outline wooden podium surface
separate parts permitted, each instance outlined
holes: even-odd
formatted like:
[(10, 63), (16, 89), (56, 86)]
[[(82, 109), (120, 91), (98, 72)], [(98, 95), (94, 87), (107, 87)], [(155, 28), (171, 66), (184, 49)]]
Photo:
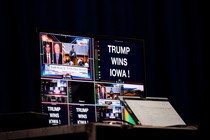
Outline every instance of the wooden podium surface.
[(198, 130), (198, 128), (194, 126), (178, 127), (153, 127), (149, 126), (129, 125), (109, 124), (105, 123), (88, 123), (90, 124), (76, 125), (70, 125), (72, 126), (66, 125), (54, 126), (38, 128), (22, 130), (9, 131), (5, 132), (0, 132), (0, 140), (17, 139), (34, 139), (32, 140), (41, 139), (55, 138), (62, 139), (68, 139), (66, 138), (73, 140), (73, 139), (80, 140), (84, 139), (87, 140), (99, 140), (103, 139), (110, 140), (117, 140), (129, 138), (129, 140), (132, 140), (145, 138), (149, 139), (152, 138), (164, 140), (167, 139), (181, 139), (185, 138), (190, 139), (197, 139), (199, 135)]

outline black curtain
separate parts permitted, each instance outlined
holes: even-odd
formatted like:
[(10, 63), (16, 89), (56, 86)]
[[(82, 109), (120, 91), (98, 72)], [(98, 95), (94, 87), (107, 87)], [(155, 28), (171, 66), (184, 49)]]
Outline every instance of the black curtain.
[(40, 111), (40, 87), (39, 82), (40, 78), (39, 51), (39, 44), (36, 29), (41, 29), (58, 31), (72, 33), (102, 35), (108, 35), (144, 39), (146, 48), (147, 96), (158, 97), (166, 97), (170, 99), (171, 103), (187, 124), (199, 124), (201, 128), (206, 127), (210, 128), (205, 122), (210, 118), (207, 112), (209, 103), (209, 98), (207, 96), (208, 76), (207, 64), (208, 56), (206, 48), (204, 44), (204, 33), (205, 29), (204, 22), (206, 12), (205, 5), (202, 1), (196, 0), (163, 0), (159, 1), (155, 0), (70, 0), (45, 1), (43, 0), (31, 1), (17, 1), (11, 2), (3, 0), (0, 3), (0, 14), (1, 20), (0, 25), (1, 37), (0, 35), (1, 51), (0, 59), (1, 64), (0, 75), (0, 113), (5, 113), (31, 111)]

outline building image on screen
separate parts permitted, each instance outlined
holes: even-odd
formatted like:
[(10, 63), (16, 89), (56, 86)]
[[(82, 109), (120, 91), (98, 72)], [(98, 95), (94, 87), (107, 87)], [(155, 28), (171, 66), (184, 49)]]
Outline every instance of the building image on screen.
[(96, 106), (97, 116), (97, 122), (101, 122), (108, 123), (111, 121), (115, 121), (115, 123), (123, 124), (121, 123), (123, 123), (122, 119), (123, 121), (123, 107), (121, 106)]
[(41, 79), (41, 94), (42, 102), (46, 102), (61, 103), (66, 103), (68, 102), (67, 89), (67, 81), (63, 80), (55, 79)]

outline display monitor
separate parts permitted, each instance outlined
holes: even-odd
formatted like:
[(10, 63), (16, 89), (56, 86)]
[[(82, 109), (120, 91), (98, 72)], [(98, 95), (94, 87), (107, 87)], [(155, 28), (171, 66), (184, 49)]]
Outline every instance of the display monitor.
[(44, 32), (40, 32), (39, 36), (40, 42), (40, 55), (41, 73), (41, 77), (44, 78), (55, 78), (62, 79), (83, 80), (93, 80), (93, 55), (92, 51), (91, 38), (82, 36), (76, 36), (72, 35), (60, 34)]
[(110, 121), (121, 124), (126, 122), (130, 122), (132, 116), (125, 109), (119, 97), (119, 96), (146, 97), (146, 84), (144, 44), (144, 40), (140, 39), (90, 35), (91, 36), (74, 34), (47, 32), (39, 32), (40, 64), (41, 99), (42, 111), (48, 114), (49, 118), (49, 125), (76, 124), (85, 124), (91, 122), (110, 122)]
[(145, 84), (145, 60), (144, 45), (144, 41), (140, 39), (122, 38), (101, 36), (99, 37), (95, 37), (94, 40), (95, 46), (94, 44), (95, 60), (95, 80), (97, 81), (104, 82), (108, 82), (134, 84), (140, 84), (144, 86)]

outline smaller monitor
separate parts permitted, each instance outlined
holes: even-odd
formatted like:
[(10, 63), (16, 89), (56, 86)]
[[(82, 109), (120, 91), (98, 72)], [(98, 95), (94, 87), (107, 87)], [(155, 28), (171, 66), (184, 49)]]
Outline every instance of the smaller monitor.
[(108, 123), (112, 122), (113, 123), (121, 124), (125, 123), (123, 121), (123, 107), (121, 106), (96, 106), (96, 110), (97, 122), (101, 122)]
[(41, 78), (52, 78), (72, 80), (93, 80), (93, 55), (92, 51), (91, 38), (89, 37), (83, 36), (79, 36), (64, 34), (60, 34), (48, 32), (40, 32), (39, 34), (40, 46), (40, 50)]
[(144, 44), (144, 40), (140, 39), (112, 37), (102, 36), (98, 37), (95, 37), (94, 40), (95, 62), (95, 66), (96, 72), (95, 70), (96, 81), (105, 82), (109, 82), (133, 84), (140, 84), (144, 85), (145, 83), (145, 61)]

